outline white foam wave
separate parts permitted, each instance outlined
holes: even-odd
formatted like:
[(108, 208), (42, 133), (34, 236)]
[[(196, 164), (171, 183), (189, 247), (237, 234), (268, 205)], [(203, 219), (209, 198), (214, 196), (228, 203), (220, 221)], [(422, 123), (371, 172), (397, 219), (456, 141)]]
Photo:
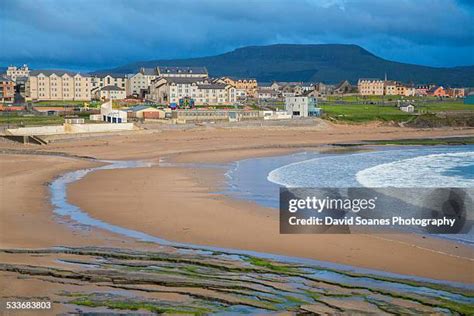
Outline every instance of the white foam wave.
[(459, 175), (447, 174), (451, 169), (459, 167), (465, 167), (474, 165), (474, 152), (464, 152), (437, 154), (428, 155), (381, 164), (357, 172), (356, 177), (357, 181), (363, 186), (368, 187), (465, 187), (474, 187), (474, 180), (465, 178)]

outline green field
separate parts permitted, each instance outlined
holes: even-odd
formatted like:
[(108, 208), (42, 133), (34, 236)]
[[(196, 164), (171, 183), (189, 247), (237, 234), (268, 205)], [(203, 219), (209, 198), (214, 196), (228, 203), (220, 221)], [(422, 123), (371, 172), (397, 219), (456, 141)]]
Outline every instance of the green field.
[[(453, 101), (445, 101), (447, 102), (426, 103), (422, 103), (418, 105), (417, 109), (431, 112), (450, 111), (474, 111), (474, 105), (464, 104), (463, 102)], [(415, 105), (417, 105), (416, 102)]]
[[(403, 112), (394, 106), (369, 105), (363, 104), (358, 104), (344, 105), (333, 103), (323, 104), (319, 105), (323, 109), (326, 118), (334, 120), (360, 123), (372, 121), (391, 121), (400, 122), (409, 121), (416, 115), (409, 113)], [(448, 112), (465, 111), (472, 111), (474, 115), (474, 106), (462, 103), (461, 101), (441, 101), (439, 102), (414, 102), (416, 111), (422, 113), (432, 113), (450, 111)]]
[(436, 100), (436, 97), (426, 96), (410, 96), (410, 97), (394, 95), (386, 96), (373, 95), (363, 96), (359, 95), (337, 96), (333, 95), (327, 97), (328, 102), (333, 101), (356, 102), (379, 101), (385, 101), (408, 100), (420, 101), (423, 100)]
[(360, 122), (360, 123), (372, 121), (394, 121), (399, 122), (408, 120), (415, 115), (413, 115), (399, 110), (398, 108), (389, 106), (365, 105), (323, 105), (321, 107), (327, 118), (343, 121), (354, 122)]
[(7, 116), (0, 116), (0, 125), (19, 126), (31, 126), (52, 125), (63, 124), (65, 120), (61, 117), (57, 116), (25, 116), (9, 115)]
[(56, 106), (60, 107), (65, 106), (83, 106), (85, 102), (86, 103), (90, 103), (92, 102), (82, 101), (76, 101), (70, 100), (72, 101), (41, 101), (35, 102), (34, 101), (33, 106), (43, 106), (52, 107)]

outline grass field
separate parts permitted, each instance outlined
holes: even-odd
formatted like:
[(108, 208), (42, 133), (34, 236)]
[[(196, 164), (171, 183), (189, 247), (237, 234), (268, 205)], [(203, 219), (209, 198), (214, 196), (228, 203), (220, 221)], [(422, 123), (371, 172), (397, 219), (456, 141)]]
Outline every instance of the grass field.
[(34, 101), (33, 106), (46, 106), (50, 107), (59, 106), (68, 106), (66, 105), (75, 106), (83, 106), (85, 102), (90, 104), (92, 102), (80, 101), (76, 101), (70, 100), (72, 101), (41, 101), (35, 102)]
[(365, 96), (358, 95), (338, 96), (328, 96), (327, 99), (329, 101), (336, 101), (355, 102), (378, 101), (383, 101), (408, 100), (412, 100), (416, 101), (423, 100), (436, 100), (436, 97), (426, 96), (421, 97), (419, 96), (410, 96), (410, 97), (394, 95), (386, 96), (373, 95)]
[(408, 120), (415, 115), (400, 111), (397, 107), (370, 105), (325, 105), (321, 106), (326, 116), (330, 118), (342, 121), (357, 122), (364, 123), (362, 122), (377, 121), (394, 121), (399, 122)]
[(474, 111), (474, 105), (464, 104), (463, 102), (457, 101), (446, 101), (448, 102), (426, 103), (419, 104), (417, 109), (431, 112), (448, 111)]
[(57, 116), (24, 116), (10, 115), (8, 116), (0, 116), (0, 125), (23, 126), (33, 126), (50, 125), (63, 124), (65, 120), (61, 117)]
[[(321, 107), (328, 118), (342, 121), (355, 122), (384, 121), (394, 121), (398, 122), (409, 121), (415, 115), (400, 111), (397, 107), (391, 106), (372, 105), (360, 104), (343, 105), (334, 103), (330, 104), (322, 104)], [(424, 113), (432, 113), (450, 111), (448, 112), (465, 111), (472, 111), (474, 116), (474, 106), (472, 105), (465, 104), (461, 101), (456, 101), (451, 101), (429, 102), (428, 103), (414, 102), (416, 111)]]

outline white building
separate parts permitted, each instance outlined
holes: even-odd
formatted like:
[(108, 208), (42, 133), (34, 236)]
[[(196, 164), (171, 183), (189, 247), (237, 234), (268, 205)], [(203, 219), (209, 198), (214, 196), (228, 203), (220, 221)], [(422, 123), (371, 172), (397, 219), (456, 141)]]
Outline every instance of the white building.
[(28, 65), (25, 64), (21, 67), (17, 67), (12, 65), (7, 68), (6, 74), (9, 78), (15, 82), (18, 77), (28, 77), (30, 72)]
[(404, 112), (411, 113), (413, 113), (415, 109), (415, 107), (413, 105), (409, 104), (410, 105), (402, 106), (401, 105), (400, 110)]
[(128, 80), (126, 86), (126, 92), (127, 96), (134, 96), (144, 98), (147, 93), (148, 95), (150, 85), (152, 80), (156, 79), (158, 76), (158, 72), (157, 68), (141, 68), (140, 71), (135, 74), (128, 75)]
[(96, 90), (94, 90), (94, 95), (95, 99), (104, 100), (122, 100), (126, 98), (126, 93), (125, 89), (112, 85), (111, 85), (100, 88), (96, 88)]
[(191, 77), (160, 77), (152, 81), (150, 88), (150, 93), (147, 98), (152, 101), (162, 104), (174, 104), (179, 105), (180, 102), (186, 99), (193, 100), (195, 104), (204, 105), (217, 105), (234, 104), (237, 99), (236, 89), (232, 86), (220, 83), (216, 83), (210, 82), (207, 78)]
[(285, 98), (285, 110), (294, 117), (301, 117), (316, 116), (318, 112), (317, 112), (316, 108), (317, 100), (315, 97), (301, 96), (290, 96)]
[(91, 80), (92, 84), (91, 90), (97, 90), (97, 88), (103, 88), (103, 87), (112, 85), (123, 89), (126, 90), (128, 78), (124, 75), (112, 74), (105, 74), (103, 75), (94, 75)]
[(102, 104), (100, 109), (100, 113), (101, 117), (104, 122), (115, 123), (126, 123), (127, 121), (127, 112), (119, 110), (114, 110), (113, 107), (112, 100), (109, 100), (109, 101)]

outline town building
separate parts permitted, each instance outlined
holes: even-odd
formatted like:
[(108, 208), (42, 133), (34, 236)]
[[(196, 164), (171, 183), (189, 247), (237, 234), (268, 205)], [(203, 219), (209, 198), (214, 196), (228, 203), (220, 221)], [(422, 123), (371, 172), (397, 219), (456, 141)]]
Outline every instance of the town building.
[(172, 77), (193, 78), (208, 78), (208, 72), (206, 67), (170, 67), (160, 66), (156, 68), (159, 77)]
[(147, 98), (152, 101), (168, 105), (177, 105), (183, 102), (183, 100), (190, 100), (191, 103), (203, 105), (217, 105), (234, 104), (237, 100), (236, 92), (234, 87), (221, 83), (213, 83), (206, 78), (192, 77), (159, 77), (151, 82), (150, 92)]
[(88, 75), (72, 72), (59, 70), (34, 70), (36, 71), (31, 71), (25, 86), (26, 100), (75, 100), (86, 101), (91, 100), (91, 77)]
[(320, 83), (316, 83), (314, 86), (314, 90), (320, 93), (318, 94), (320, 95), (325, 95), (332, 94), (334, 90), (334, 86), (333, 85), (325, 84), (321, 82)]
[(416, 86), (416, 95), (425, 96), (427, 95), (428, 90), (429, 90), (437, 86), (434, 84), (420, 84)]
[(353, 92), (354, 89), (353, 88), (351, 84), (348, 80), (343, 80), (337, 85), (336, 86), (333, 91), (334, 94), (347, 94)]
[(149, 119), (164, 119), (165, 117), (165, 111), (150, 106), (144, 105), (138, 105), (134, 107), (133, 107), (127, 111), (128, 114), (128, 118)]
[(6, 74), (9, 78), (15, 82), (16, 82), (17, 78), (20, 77), (28, 77), (30, 72), (30, 70), (28, 67), (28, 65), (24, 64), (23, 66), (19, 67), (14, 66), (12, 65), (7, 68)]
[(191, 110), (182, 110), (172, 111), (172, 119), (176, 121), (176, 123), (183, 123), (201, 121), (225, 121), (234, 122), (246, 120), (254, 120), (261, 119), (263, 115), (262, 111), (250, 110), (205, 110), (193, 109)]
[(315, 97), (301, 96), (292, 96), (285, 98), (285, 110), (294, 117), (301, 117), (316, 116), (318, 112), (316, 108), (317, 103), (317, 99)]
[(110, 123), (126, 123), (127, 121), (127, 112), (121, 110), (117, 110), (113, 109), (113, 105), (112, 100), (109, 100), (109, 101), (102, 104), (100, 110), (100, 114), (102, 121)]
[(429, 96), (444, 97), (448, 96), (447, 90), (443, 88), (445, 87), (439, 86), (435, 86), (433, 87), (427, 91), (427, 95)]
[(449, 97), (458, 98), (463, 98), (465, 95), (465, 90), (462, 88), (448, 88), (447, 91), (446, 91)]
[(94, 92), (94, 98), (100, 100), (122, 100), (126, 98), (126, 93), (125, 89), (118, 87), (114, 85), (109, 85), (104, 87), (95, 89)]
[(0, 102), (3, 103), (13, 103), (15, 95), (15, 82), (11, 79), (7, 77), (4, 77), (0, 76)]
[(246, 92), (246, 96), (253, 97), (257, 97), (257, 94), (258, 84), (256, 79), (237, 79), (230, 77), (223, 77), (218, 80), (221, 82), (230, 85), (235, 88), (239, 90), (243, 90)]
[(127, 96), (133, 96), (143, 98), (149, 93), (149, 88), (152, 80), (156, 79), (159, 75), (158, 74), (158, 68), (141, 68), (137, 73), (128, 75), (128, 78), (126, 86), (126, 92)]
[(400, 110), (404, 112), (411, 113), (413, 113), (415, 111), (415, 107), (411, 104), (407, 104), (409, 105), (400, 106)]
[(270, 88), (266, 88), (260, 87), (258, 90), (257, 96), (259, 100), (275, 100), (279, 99), (280, 93)]
[(378, 79), (372, 79), (368, 78), (366, 79), (359, 79), (358, 82), (358, 90), (360, 95), (384, 95), (384, 80)]
[(126, 75), (120, 74), (104, 74), (100, 75), (94, 75), (91, 80), (92, 84), (91, 89), (94, 93), (99, 88), (103, 88), (103, 87), (112, 85), (123, 89), (126, 90), (127, 84), (128, 79)]

